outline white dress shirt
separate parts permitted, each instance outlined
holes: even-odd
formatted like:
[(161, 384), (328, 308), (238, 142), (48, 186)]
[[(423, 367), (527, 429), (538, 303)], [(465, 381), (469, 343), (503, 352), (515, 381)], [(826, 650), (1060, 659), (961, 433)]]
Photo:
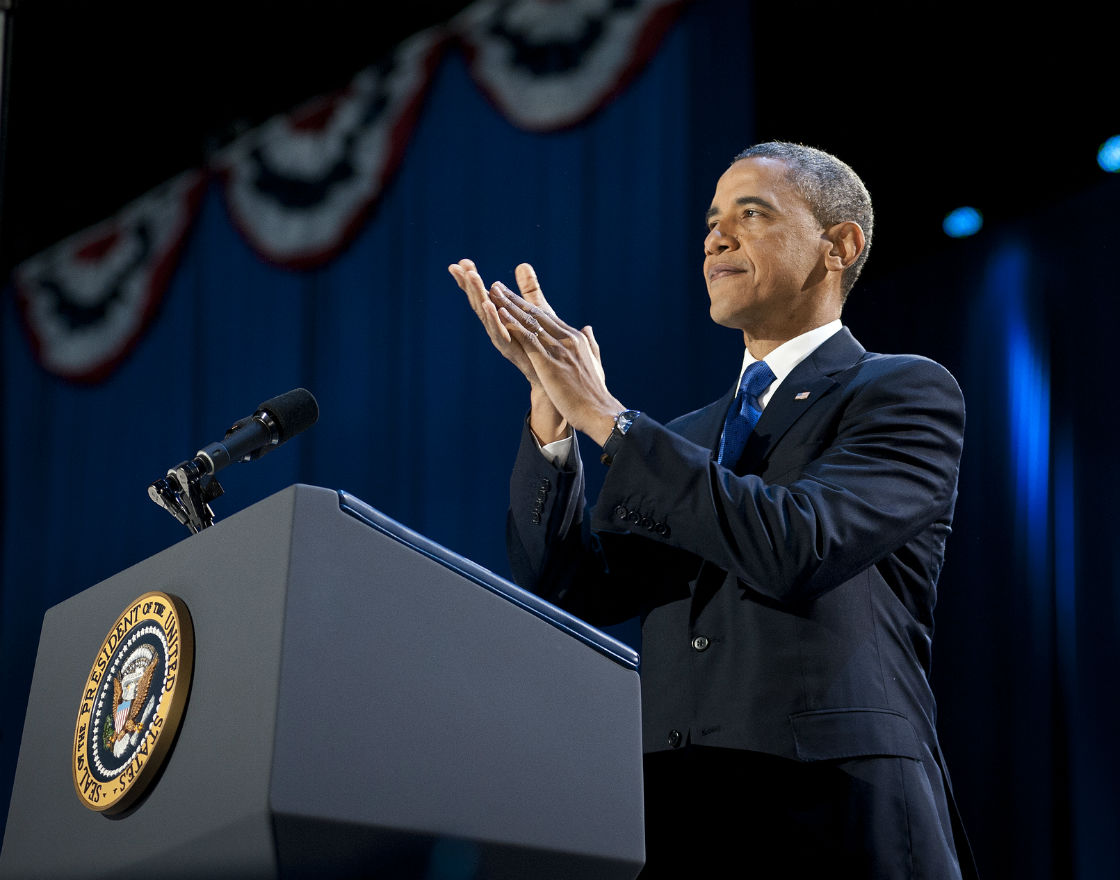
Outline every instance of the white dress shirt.
[[(840, 318), (784, 342), (763, 358), (775, 376), (775, 380), (758, 396), (759, 410), (763, 410), (784, 379), (805, 359), (823, 343), (843, 327)], [(758, 359), (752, 356), (749, 349), (745, 349), (737, 387), (747, 367)]]

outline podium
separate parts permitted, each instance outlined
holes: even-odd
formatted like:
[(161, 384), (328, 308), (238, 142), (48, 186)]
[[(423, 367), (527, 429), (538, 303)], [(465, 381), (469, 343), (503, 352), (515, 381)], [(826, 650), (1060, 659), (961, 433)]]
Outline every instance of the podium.
[[(636, 652), (591, 626), (395, 522), (347, 493), (296, 484), (49, 609), (44, 619), (0, 862), (2, 878), (117, 877), (135, 872), (161, 877), (344, 877), (533, 880), (635, 877), (644, 861), (639, 691)], [(178, 733), (159, 771), (135, 804), (114, 817), (87, 808), (76, 794), (71, 763), (79, 704), (91, 664), (121, 609), (153, 589), (181, 598), (194, 625), (193, 677)]]

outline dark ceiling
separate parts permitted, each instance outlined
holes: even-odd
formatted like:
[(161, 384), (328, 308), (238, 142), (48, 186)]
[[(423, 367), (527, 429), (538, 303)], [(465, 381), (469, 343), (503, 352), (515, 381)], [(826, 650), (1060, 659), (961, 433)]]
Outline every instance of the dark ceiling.
[[(1120, 129), (1113, 74), (1105, 81), (1103, 54), (1112, 26), (1067, 4), (1040, 17), (1020, 11), (1001, 16), (985, 4), (880, 6), (905, 12), (846, 13), (835, 4), (754, 2), (743, 4), (744, 50), (754, 57), (758, 139), (790, 139), (821, 146), (848, 160), (869, 182), (879, 217), (875, 264), (880, 270), (923, 259), (941, 245), (939, 223), (946, 210), (966, 202), (981, 208), (990, 221), (1023, 214), (1092, 184), (1102, 173), (1094, 165), (1095, 146)], [(7, 140), (0, 254), (3, 271), (62, 237), (100, 220), (177, 172), (201, 165), (208, 151), (238, 130), (343, 84), (406, 35), (450, 17), (467, 2), (293, 4), (250, 2), (199, 4), (17, 0), (11, 23)]]

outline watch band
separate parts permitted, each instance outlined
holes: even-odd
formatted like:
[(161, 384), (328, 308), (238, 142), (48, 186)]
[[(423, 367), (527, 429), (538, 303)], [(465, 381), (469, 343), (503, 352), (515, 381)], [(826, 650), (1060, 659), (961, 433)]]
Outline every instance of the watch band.
[(615, 419), (615, 424), (610, 435), (604, 445), (600, 459), (603, 464), (609, 467), (613, 460), (626, 435), (629, 431), (635, 419), (640, 415), (639, 411), (626, 409), (619, 413)]

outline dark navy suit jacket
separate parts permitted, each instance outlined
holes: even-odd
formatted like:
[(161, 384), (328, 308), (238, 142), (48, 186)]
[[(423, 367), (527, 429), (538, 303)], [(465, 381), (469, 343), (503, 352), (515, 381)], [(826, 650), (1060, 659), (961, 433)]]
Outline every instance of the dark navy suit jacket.
[(921, 356), (869, 354), (844, 328), (828, 339), (782, 381), (766, 407), (736, 467), (718, 466), (713, 456), (732, 394), (663, 426), (645, 414), (635, 421), (609, 468), (595, 509), (585, 513), (582, 464), (560, 471), (543, 458), (526, 428), (513, 473), (506, 543), (516, 581), (597, 626), (640, 616), (644, 747), (647, 752), (694, 744), (752, 750), (804, 761), (887, 755), (922, 761), (942, 817), (954, 809), (935, 729), (935, 703), (929, 680), (936, 586), (953, 515), (964, 426), (964, 403), (958, 384), (943, 367)]

